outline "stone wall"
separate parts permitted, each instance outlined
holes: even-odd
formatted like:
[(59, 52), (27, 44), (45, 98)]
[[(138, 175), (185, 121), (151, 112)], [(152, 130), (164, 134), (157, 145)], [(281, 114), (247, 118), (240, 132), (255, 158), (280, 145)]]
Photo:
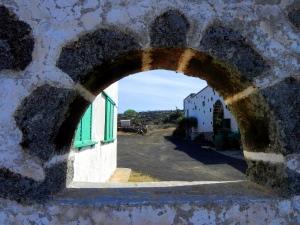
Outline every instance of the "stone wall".
[(1, 25), (0, 32), (0, 103), (0, 149), (1, 153), (0, 164), (0, 196), (19, 201), (42, 201), (64, 187), (66, 178), (67, 153), (78, 121), (87, 106), (99, 92), (115, 81), (131, 73), (159, 68), (179, 71), (192, 76), (197, 76), (205, 80), (222, 95), (237, 120), (241, 131), (244, 153), (249, 164), (248, 173), (250, 179), (278, 190), (282, 196), (299, 194), (300, 108), (300, 77), (299, 73), (300, 61), (299, 13), (300, 7), (298, 1), (289, 0), (263, 1), (258, 0), (236, 1), (200, 1), (174, 0), (153, 1), (135, 0), (131, 1), (117, 0), (113, 1), (79, 0), (64, 1), (60, 0), (36, 1), (13, 0), (9, 1), (2, 0), (0, 10)]
[[(150, 190), (145, 188), (140, 191), (127, 189), (110, 191), (105, 190), (99, 193), (93, 189), (87, 189), (84, 199), (76, 190), (71, 190), (71, 195), (67, 193), (51, 201), (47, 204), (34, 204), (30, 206), (25, 206), (9, 200), (2, 200), (0, 203), (0, 225), (23, 224), (47, 224), (55, 225), (59, 224), (63, 225), (68, 224), (88, 225), (93, 224), (108, 225), (160, 225), (179, 224), (212, 225), (216, 224), (229, 225), (233, 224), (254, 225), (267, 225), (282, 224), (295, 225), (300, 223), (300, 214), (299, 197), (295, 197), (288, 199), (283, 199), (271, 197), (265, 194), (258, 197), (249, 190), (247, 194), (243, 196), (228, 192), (225, 185), (221, 185), (218, 189), (218, 185), (213, 185), (214, 191), (208, 191), (211, 187), (204, 185), (189, 188), (188, 192), (187, 187), (172, 189), (175, 191), (160, 189)], [(236, 186), (232, 186), (235, 190), (240, 189)], [(243, 188), (248, 187), (242, 185)]]

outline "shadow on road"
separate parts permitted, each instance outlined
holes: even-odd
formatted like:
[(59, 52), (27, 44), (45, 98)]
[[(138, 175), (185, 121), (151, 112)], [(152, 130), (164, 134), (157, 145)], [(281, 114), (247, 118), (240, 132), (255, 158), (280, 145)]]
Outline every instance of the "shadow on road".
[(227, 164), (245, 174), (246, 173), (247, 165), (245, 161), (243, 160), (238, 159), (226, 156), (217, 152), (208, 149), (204, 149), (198, 144), (182, 140), (177, 139), (171, 136), (164, 136), (165, 139), (173, 143), (177, 147), (173, 149), (179, 151), (180, 151), (185, 153), (196, 160), (204, 164), (210, 164), (208, 165), (219, 164)]

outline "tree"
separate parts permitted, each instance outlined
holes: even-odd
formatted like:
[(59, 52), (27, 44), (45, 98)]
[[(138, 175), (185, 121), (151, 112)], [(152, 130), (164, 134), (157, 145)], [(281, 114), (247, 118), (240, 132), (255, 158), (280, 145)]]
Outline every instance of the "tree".
[(124, 114), (123, 114), (126, 119), (135, 119), (138, 115), (138, 114), (135, 110), (131, 109), (129, 109), (125, 111)]
[(179, 122), (179, 126), (185, 127), (186, 129), (197, 128), (198, 124), (197, 118), (193, 117), (186, 117), (184, 118)]
[(181, 138), (187, 138), (190, 134), (192, 128), (196, 128), (198, 124), (197, 118), (193, 117), (184, 117), (186, 118), (179, 119), (177, 127), (174, 131), (173, 134), (174, 137)]
[(182, 111), (178, 109), (175, 110), (177, 111), (172, 112), (165, 118), (163, 122), (166, 123), (171, 123), (175, 124), (184, 117), (184, 115)]

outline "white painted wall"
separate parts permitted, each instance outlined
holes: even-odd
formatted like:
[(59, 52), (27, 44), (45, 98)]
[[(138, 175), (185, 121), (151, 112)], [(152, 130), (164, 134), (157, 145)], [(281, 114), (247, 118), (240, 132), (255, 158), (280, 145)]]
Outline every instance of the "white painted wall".
[[(79, 150), (73, 148), (69, 156), (74, 160), (74, 173), (73, 182), (104, 182), (108, 181), (111, 176), (114, 172), (117, 166), (117, 138), (114, 142), (105, 144), (101, 142), (104, 140), (105, 112), (105, 97), (101, 94), (99, 94), (93, 103), (92, 126), (92, 140), (99, 142), (92, 147), (83, 148)], [(115, 83), (110, 86), (104, 90), (107, 95), (113, 99), (116, 104), (114, 120), (114, 131), (115, 137), (117, 137), (116, 133), (117, 131), (117, 118), (118, 96), (118, 85), (119, 84)]]
[(130, 127), (131, 123), (131, 120), (120, 120), (120, 123), (121, 127)]
[(197, 118), (198, 124), (198, 128), (192, 131), (198, 133), (203, 132), (207, 133), (209, 132), (213, 132), (213, 106), (218, 99), (222, 102), (224, 109), (224, 118), (231, 119), (231, 131), (238, 131), (238, 126), (236, 120), (228, 109), (222, 97), (211, 87), (207, 86), (196, 94), (191, 94), (184, 99), (184, 109), (185, 117), (193, 117)]

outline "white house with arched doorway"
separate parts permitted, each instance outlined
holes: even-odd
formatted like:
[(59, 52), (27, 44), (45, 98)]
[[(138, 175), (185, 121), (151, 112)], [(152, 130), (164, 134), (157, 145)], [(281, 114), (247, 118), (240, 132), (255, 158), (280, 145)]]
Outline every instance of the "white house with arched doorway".
[(195, 117), (198, 123), (198, 127), (192, 129), (191, 137), (194, 138), (199, 134), (203, 134), (207, 140), (212, 140), (214, 131), (214, 111), (216, 103), (222, 103), (223, 118), (227, 123), (227, 125), (232, 132), (237, 132), (239, 128), (235, 119), (232, 115), (224, 101), (224, 100), (214, 89), (209, 86), (207, 86), (201, 90), (197, 93), (192, 93), (184, 99), (184, 111), (185, 117)]
[(73, 171), (68, 174), (73, 174), (71, 180), (73, 182), (107, 182), (114, 172), (117, 166), (117, 141), (116, 137), (117, 127), (118, 88), (118, 84), (114, 83), (97, 96), (93, 103), (89, 106), (79, 122), (76, 132), (74, 136), (72, 149), (69, 156), (72, 164)]

